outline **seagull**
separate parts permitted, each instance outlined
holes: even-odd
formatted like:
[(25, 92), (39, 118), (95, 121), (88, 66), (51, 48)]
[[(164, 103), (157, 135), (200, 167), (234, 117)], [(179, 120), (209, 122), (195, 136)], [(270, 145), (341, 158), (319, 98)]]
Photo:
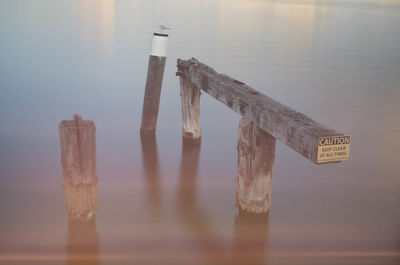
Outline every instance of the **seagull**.
[(163, 30), (168, 30), (172, 29), (167, 26), (160, 24), (159, 26), (161, 30), (161, 34), (162, 33), (165, 31)]

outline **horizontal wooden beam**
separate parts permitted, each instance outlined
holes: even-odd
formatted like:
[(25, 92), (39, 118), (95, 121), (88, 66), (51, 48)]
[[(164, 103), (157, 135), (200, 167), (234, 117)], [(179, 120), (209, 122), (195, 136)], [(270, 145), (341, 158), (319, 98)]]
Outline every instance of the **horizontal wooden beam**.
[[(230, 108), (248, 119), (253, 121), (256, 125), (287, 145), (308, 159), (315, 163), (322, 163), (337, 162), (348, 159), (349, 146), (350, 140), (350, 136), (335, 138), (329, 136), (343, 136), (343, 134), (329, 128), (311, 119), (305, 115), (265, 95), (241, 82), (226, 75), (220, 74), (210, 67), (200, 62), (194, 58), (188, 60), (178, 59), (177, 65), (178, 69), (177, 75), (189, 82), (194, 86), (202, 90), (226, 105)], [(334, 147), (344, 143), (349, 144), (338, 151), (342, 151), (341, 156)], [(324, 146), (329, 149), (323, 149)]]

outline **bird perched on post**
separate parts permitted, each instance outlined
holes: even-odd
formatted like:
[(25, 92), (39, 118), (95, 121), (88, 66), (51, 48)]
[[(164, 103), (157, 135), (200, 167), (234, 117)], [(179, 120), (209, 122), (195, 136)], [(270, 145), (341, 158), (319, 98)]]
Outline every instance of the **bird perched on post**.
[(170, 30), (171, 28), (161, 24), (159, 26), (161, 30), (161, 33), (164, 33), (165, 30)]

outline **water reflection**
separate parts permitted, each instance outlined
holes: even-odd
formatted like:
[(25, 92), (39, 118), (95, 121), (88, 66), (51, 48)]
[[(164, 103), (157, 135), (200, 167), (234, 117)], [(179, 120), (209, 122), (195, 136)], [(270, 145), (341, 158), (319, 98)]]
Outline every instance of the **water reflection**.
[(395, 251), (397, 258), (397, 260), (396, 260), (399, 265), (400, 263), (400, 230), (398, 233), (397, 242), (397, 246)]
[[(201, 147), (201, 140), (190, 140), (183, 138), (181, 155), (180, 168), (178, 192), (178, 208), (190, 210), (195, 208), (196, 202), (196, 182), (198, 175), (198, 164), (200, 155)], [(188, 210), (183, 212), (188, 213)]]
[[(222, 234), (217, 222), (212, 217), (212, 213), (208, 211), (209, 205), (200, 205), (198, 190), (199, 175), (198, 171), (201, 148), (201, 140), (196, 140), (183, 138), (178, 179), (174, 209), (167, 208), (163, 203), (163, 191), (161, 179), (157, 141), (155, 134), (141, 133), (141, 147), (148, 205), (154, 229), (161, 239), (165, 232), (161, 229), (167, 220), (167, 215), (162, 211), (176, 211), (176, 215), (179, 226), (184, 235), (182, 248), (187, 255), (200, 255), (206, 264), (266, 264), (266, 253), (268, 233), (268, 214), (250, 213), (240, 209), (234, 219), (234, 229), (230, 243), (227, 248), (227, 238)], [(269, 143), (272, 147), (267, 151), (270, 157), (267, 170), (263, 162), (260, 171), (257, 162), (252, 169), (263, 180), (269, 180), (272, 173), (273, 158), (275, 141)], [(249, 139), (253, 136), (259, 141), (248, 141), (246, 147), (250, 150), (258, 150), (255, 145), (262, 149), (267, 144), (256, 129), (251, 136), (241, 138), (240, 140)], [(256, 152), (260, 159), (265, 158), (265, 151), (260, 154)], [(254, 157), (250, 155), (246, 157), (248, 164)], [(270, 182), (267, 182), (267, 193), (270, 194)], [(248, 175), (243, 175), (243, 179), (248, 178)], [(258, 183), (251, 179), (250, 183)], [(241, 193), (246, 193), (247, 189)]]
[(219, 236), (216, 224), (212, 222), (210, 217), (205, 208), (202, 208), (196, 198), (198, 171), (198, 166), (201, 145), (200, 141), (196, 141), (183, 139), (179, 180), (177, 205), (178, 213), (187, 227), (192, 233), (194, 242), (209, 264), (265, 264), (266, 260), (266, 252), (268, 229), (268, 214), (262, 214), (250, 213), (240, 209), (234, 221), (234, 234), (232, 247), (230, 252), (224, 248), (223, 237)]
[(198, 203), (196, 194), (197, 188), (198, 168), (201, 146), (201, 140), (185, 139), (183, 137), (181, 157), (179, 180), (176, 205), (179, 217), (180, 217), (185, 227), (188, 228), (191, 233), (191, 239), (197, 247), (196, 251), (200, 252), (209, 264), (220, 264), (221, 260), (225, 260), (226, 258), (223, 248), (223, 244), (220, 237), (218, 237), (218, 232), (214, 224), (212, 223), (208, 214)]
[[(199, 254), (210, 264), (265, 264), (268, 232), (268, 214), (249, 213), (241, 208), (234, 220), (234, 226), (232, 248), (226, 249), (226, 239), (221, 234), (217, 223), (211, 218), (212, 214), (207, 211), (207, 206), (201, 206), (197, 196), (198, 186), (198, 168), (202, 141), (183, 138), (175, 208), (179, 221), (182, 225), (182, 229), (186, 230), (184, 242), (192, 242), (194, 247), (191, 251)], [(99, 264), (99, 242), (96, 227), (97, 193), (98, 193), (96, 166), (96, 138), (94, 121), (84, 120), (78, 115), (74, 115), (74, 119), (69, 121), (61, 121), (60, 127), (61, 155), (62, 159), (64, 197), (68, 223), (67, 248), (67, 264)], [(270, 182), (274, 157), (275, 140), (267, 135), (250, 121), (243, 119), (239, 126), (238, 155), (238, 171), (239, 176), (238, 189), (239, 199), (247, 198), (249, 194), (258, 193), (262, 195), (262, 209), (269, 209), (270, 195)], [(151, 212), (151, 221), (158, 236), (162, 236), (162, 231), (157, 229), (158, 225), (165, 225), (167, 215), (161, 214), (164, 209), (159, 164), (159, 157), (156, 136), (152, 133), (148, 134), (144, 133), (141, 136), (141, 143), (145, 181), (147, 185), (148, 207)], [(257, 208), (260, 203), (252, 197), (251, 201), (246, 201), (247, 211)], [(238, 201), (239, 206), (244, 204)]]
[(142, 157), (144, 173), (147, 190), (147, 195), (149, 206), (151, 210), (153, 220), (157, 220), (161, 217), (162, 193), (160, 185), (159, 162), (157, 143), (155, 134), (151, 133), (149, 134), (141, 133), (141, 139)]
[(82, 264), (93, 265), (99, 264), (99, 260), (98, 256), (99, 252), (98, 241), (98, 237), (96, 227), (96, 222), (95, 217), (91, 219), (86, 221), (68, 221), (68, 225), (67, 246), (67, 264), (72, 265), (78, 265)]
[(82, 31), (82, 38), (86, 41), (93, 42), (94, 38), (99, 41), (103, 51), (107, 53), (113, 50), (114, 42), (114, 28), (115, 6), (114, 0), (104, 0), (92, 1), (78, 1), (80, 16), (80, 27)]
[(230, 264), (252, 264), (256, 265), (267, 264), (267, 245), (268, 241), (269, 219), (269, 213), (264, 213), (260, 214), (250, 213), (239, 208), (239, 211), (235, 219), (234, 230), (234, 238), (232, 252), (232, 259)]

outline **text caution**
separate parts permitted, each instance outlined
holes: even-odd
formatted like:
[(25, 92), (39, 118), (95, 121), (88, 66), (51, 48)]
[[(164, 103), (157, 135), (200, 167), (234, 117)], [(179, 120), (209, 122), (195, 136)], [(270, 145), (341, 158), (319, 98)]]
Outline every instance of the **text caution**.
[(330, 136), (326, 137), (321, 137), (319, 138), (317, 163), (337, 162), (349, 159), (350, 145), (350, 136)]

